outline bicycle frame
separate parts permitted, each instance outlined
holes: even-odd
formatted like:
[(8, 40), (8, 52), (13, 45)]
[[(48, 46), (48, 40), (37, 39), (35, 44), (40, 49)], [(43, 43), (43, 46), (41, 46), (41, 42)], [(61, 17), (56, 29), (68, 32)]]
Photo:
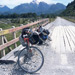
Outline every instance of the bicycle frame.
[(27, 42), (26, 48), (27, 50), (27, 57), (30, 58), (31, 57), (29, 53), (32, 53), (32, 50), (28, 49), (30, 48), (29, 39), (30, 38), (24, 38), (24, 41)]
[(24, 38), (24, 41), (27, 42), (28, 46), (29, 44), (29, 38)]
[(27, 42), (27, 43), (26, 47), (28, 51), (29, 49), (29, 38), (24, 38), (24, 41)]

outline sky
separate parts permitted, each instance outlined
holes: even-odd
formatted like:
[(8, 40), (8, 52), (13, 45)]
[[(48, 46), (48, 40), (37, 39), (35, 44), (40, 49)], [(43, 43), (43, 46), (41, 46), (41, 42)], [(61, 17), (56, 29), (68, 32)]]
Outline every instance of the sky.
[[(13, 8), (18, 5), (25, 3), (29, 3), (33, 1), (31, 0), (0, 0), (0, 5), (5, 5), (9, 7), (9, 8)], [(58, 3), (64, 3), (62, 4), (66, 5), (74, 0), (37, 0), (40, 1), (38, 2), (43, 1), (49, 4)]]

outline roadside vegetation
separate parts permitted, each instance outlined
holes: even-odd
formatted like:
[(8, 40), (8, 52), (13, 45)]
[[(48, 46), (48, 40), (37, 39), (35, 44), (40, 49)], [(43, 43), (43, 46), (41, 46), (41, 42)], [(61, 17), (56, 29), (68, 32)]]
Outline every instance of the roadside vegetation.
[(75, 18), (75, 0), (74, 0), (66, 6), (66, 10), (65, 10), (61, 13), (62, 17), (63, 15), (66, 16), (74, 16)]
[(73, 1), (69, 3), (66, 7), (66, 9), (60, 14), (61, 18), (62, 16), (63, 18), (75, 23), (75, 0), (73, 0)]
[(15, 14), (12, 14), (8, 15), (10, 14), (6, 15), (0, 15), (0, 28), (5, 29), (11, 28), (13, 26), (17, 27), (21, 25), (19, 24), (24, 24), (24, 25), (28, 23), (30, 23), (43, 18), (49, 18), (51, 23), (56, 17), (56, 15), (50, 14), (52, 15), (48, 14), (44, 14), (38, 15), (34, 13), (30, 13), (20, 14), (13, 13)]
[(74, 23), (75, 23), (75, 17), (71, 16), (65, 16), (67, 17), (62, 17), (65, 19)]

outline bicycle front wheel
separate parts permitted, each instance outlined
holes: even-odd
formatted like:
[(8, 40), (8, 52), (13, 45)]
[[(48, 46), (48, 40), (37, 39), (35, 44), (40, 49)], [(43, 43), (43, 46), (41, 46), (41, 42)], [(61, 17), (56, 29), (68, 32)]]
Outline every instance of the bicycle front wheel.
[(43, 65), (44, 61), (44, 57), (41, 51), (36, 47), (31, 46), (28, 51), (30, 52), (26, 53), (25, 50), (27, 49), (24, 48), (20, 53), (18, 59), (18, 63), (22, 70), (23, 70), (28, 73), (33, 73), (38, 71)]

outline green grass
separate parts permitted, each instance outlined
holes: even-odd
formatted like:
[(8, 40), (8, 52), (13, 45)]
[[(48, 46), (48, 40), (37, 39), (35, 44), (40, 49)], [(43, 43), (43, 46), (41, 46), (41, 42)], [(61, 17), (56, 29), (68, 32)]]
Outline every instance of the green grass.
[[(17, 19), (8, 19), (10, 20), (6, 19), (0, 19), (0, 28), (5, 29), (13, 28), (11, 27), (13, 26), (17, 27), (20, 26), (20, 24), (24, 24), (25, 25), (29, 22), (30, 22), (31, 19), (25, 18), (27, 19), (23, 18), (17, 18), (19, 19), (15, 18)], [(2, 22), (3, 22), (3, 23), (2, 24)]]
[(11, 25), (7, 24), (0, 23), (0, 28), (4, 29), (2, 30), (6, 29), (11, 28)]
[(75, 16), (74, 18), (66, 17), (62, 17), (67, 20), (75, 23)]
[(54, 18), (49, 18), (49, 21), (52, 22), (56, 19)]

